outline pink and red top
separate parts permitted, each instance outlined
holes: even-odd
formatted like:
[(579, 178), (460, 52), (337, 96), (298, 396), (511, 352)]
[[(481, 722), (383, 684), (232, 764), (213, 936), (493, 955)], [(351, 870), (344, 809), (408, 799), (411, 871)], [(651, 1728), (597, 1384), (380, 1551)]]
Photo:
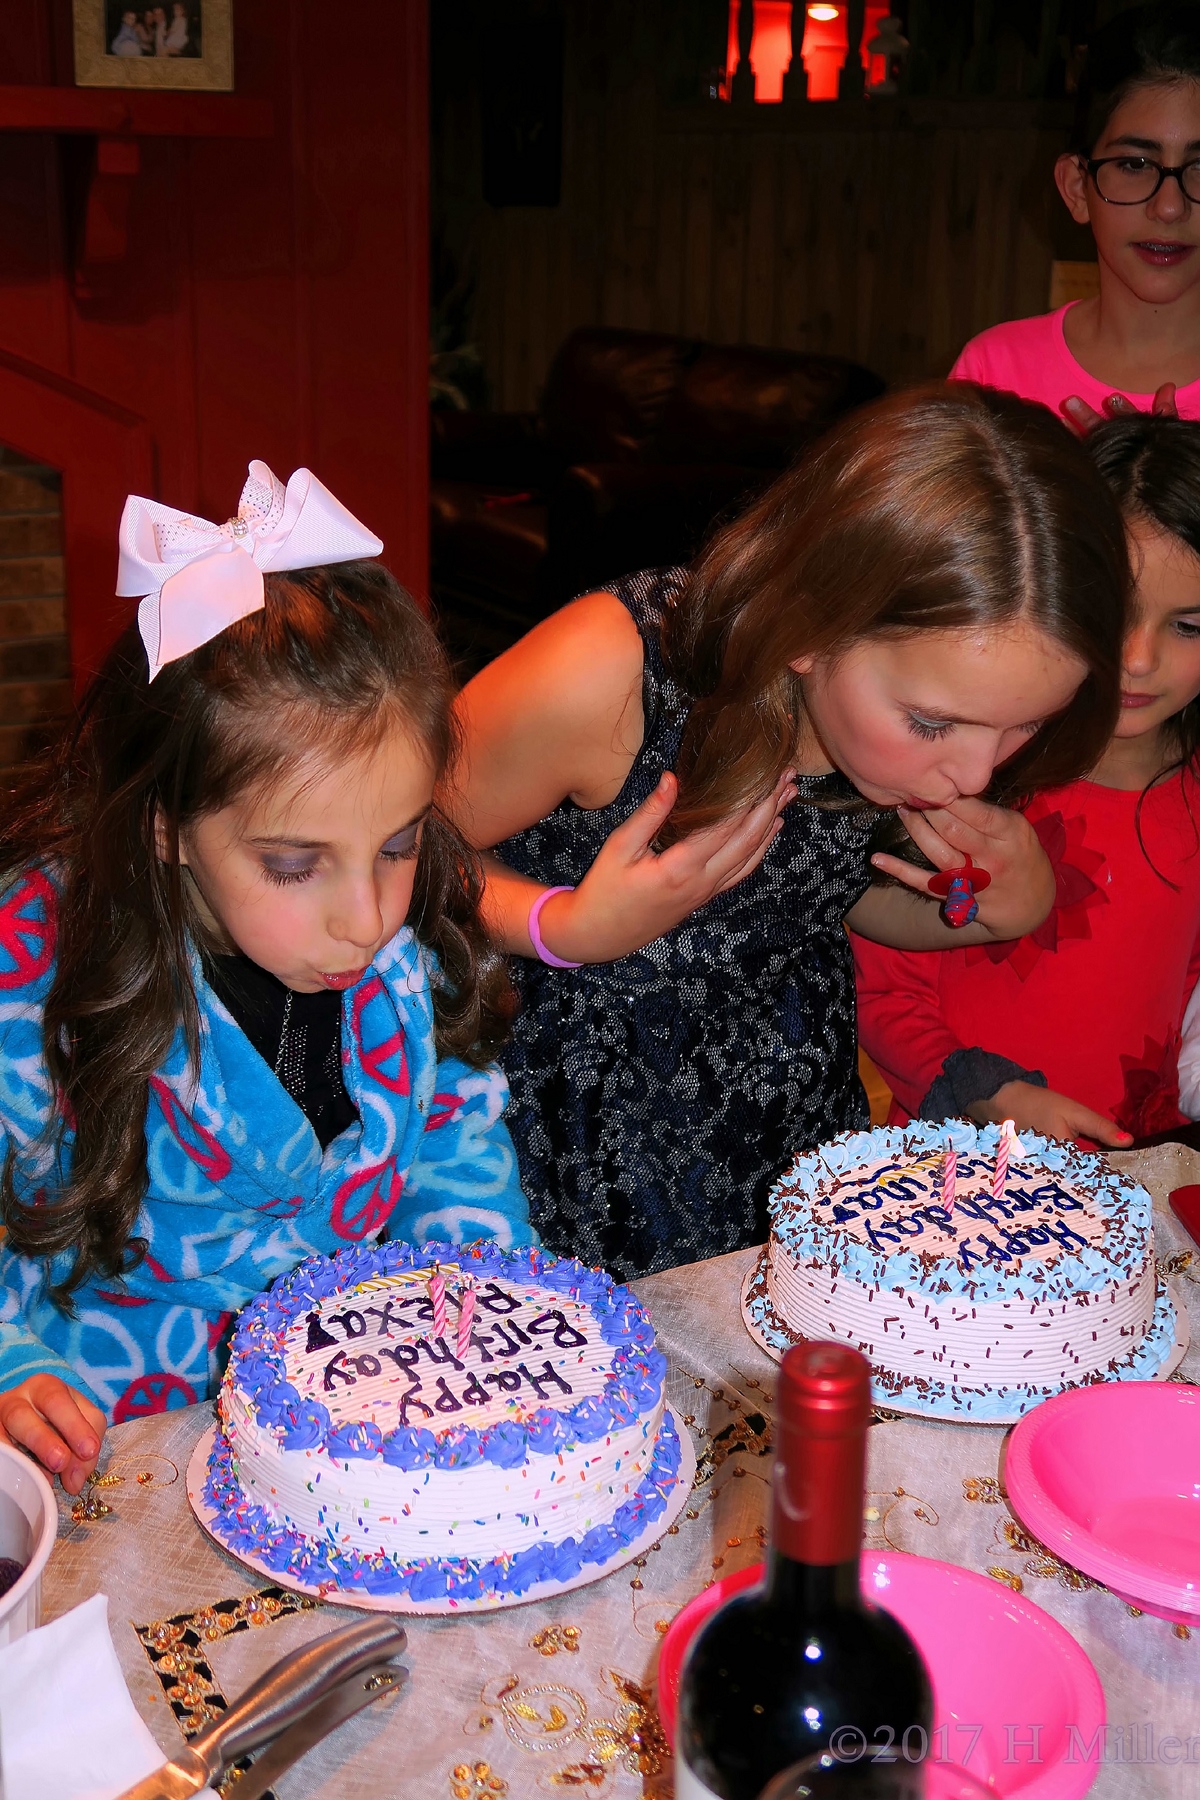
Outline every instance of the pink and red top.
[[(1095, 378), (1072, 356), (1064, 334), (1064, 320), (1069, 307), (1065, 305), (1054, 312), (995, 325), (974, 338), (963, 349), (950, 372), (950, 377), (1013, 392), (1027, 399), (1041, 402), (1058, 416), (1063, 401), (1076, 394), (1101, 413), (1104, 400), (1114, 391), (1112, 385)], [(1180, 418), (1200, 419), (1200, 379), (1177, 389), (1176, 404)], [(1139, 410), (1150, 411), (1154, 395), (1129, 392), (1126, 396)]]
[(925, 1094), (952, 1051), (978, 1046), (1045, 1074), (1050, 1088), (1113, 1118), (1135, 1136), (1151, 1135), (1184, 1123), (1178, 1104), (1178, 1054), (1183, 1008), (1200, 972), (1200, 779), (1178, 773), (1146, 795), (1137, 832), (1138, 794), (1081, 781), (1035, 797), (1026, 812), (1055, 870), (1056, 896), (1053, 910), (1037, 930), (1015, 941), (934, 952), (894, 952), (852, 935), (856, 962), (861, 1042), (895, 1094), (890, 1123), (916, 1115)]

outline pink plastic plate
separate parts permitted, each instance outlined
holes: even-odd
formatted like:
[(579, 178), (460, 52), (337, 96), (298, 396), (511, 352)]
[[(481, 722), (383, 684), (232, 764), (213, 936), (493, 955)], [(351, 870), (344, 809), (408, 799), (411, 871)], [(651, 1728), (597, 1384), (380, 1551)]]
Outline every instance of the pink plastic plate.
[(1140, 1608), (1190, 1626), (1200, 1620), (1200, 1386), (1171, 1383), (1112, 1383), (1071, 1390), (1045, 1402), (1020, 1420), (1007, 1446), (1005, 1482), (1013, 1509), (1034, 1534), (1059, 1556)]
[[(896, 1616), (911, 1633), (929, 1666), (934, 1692), (933, 1757), (964, 1767), (999, 1796), (1019, 1796), (1021, 1800), (1081, 1800), (1097, 1776), (1105, 1712), (1104, 1691), (1089, 1659), (1066, 1631), (1044, 1611), (995, 1580), (943, 1562), (907, 1554), (863, 1552), (862, 1585), (864, 1595)], [(725, 1599), (759, 1579), (761, 1564), (729, 1577), (698, 1594), (673, 1621), (661, 1644), (658, 1704), (667, 1737), (673, 1744), (680, 1675), (685, 1653), (697, 1630)]]

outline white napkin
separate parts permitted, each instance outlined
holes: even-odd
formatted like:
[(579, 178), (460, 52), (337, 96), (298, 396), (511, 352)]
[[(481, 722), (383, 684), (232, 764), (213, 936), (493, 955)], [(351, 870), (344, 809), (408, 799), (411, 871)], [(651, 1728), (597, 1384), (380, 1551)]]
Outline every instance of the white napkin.
[(47, 1625), (0, 1648), (0, 1767), (3, 1777), (3, 1800), (113, 1800), (168, 1760), (133, 1705), (109, 1633), (106, 1595), (99, 1594)]

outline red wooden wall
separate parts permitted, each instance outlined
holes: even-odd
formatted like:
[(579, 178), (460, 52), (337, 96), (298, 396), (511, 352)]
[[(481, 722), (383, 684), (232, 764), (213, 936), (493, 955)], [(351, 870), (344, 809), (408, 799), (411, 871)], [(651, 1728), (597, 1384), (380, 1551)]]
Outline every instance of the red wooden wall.
[[(63, 469), (69, 624), (77, 677), (93, 664), (135, 603), (114, 600), (115, 534), (124, 491), (135, 484), (169, 503), (221, 521), (234, 510), (249, 459), (262, 456), (282, 478), (306, 463), (385, 541), (385, 560), (421, 596), (427, 583), (427, 0), (405, 0), (345, 14), (326, 0), (234, 0), (236, 92), (273, 105), (275, 134), (264, 140), (142, 138), (126, 255), (89, 299), (74, 291), (70, 224), (71, 150), (52, 135), (0, 132), (0, 441)], [(4, 0), (0, 7), (0, 82), (70, 86), (72, 81), (70, 0)]]

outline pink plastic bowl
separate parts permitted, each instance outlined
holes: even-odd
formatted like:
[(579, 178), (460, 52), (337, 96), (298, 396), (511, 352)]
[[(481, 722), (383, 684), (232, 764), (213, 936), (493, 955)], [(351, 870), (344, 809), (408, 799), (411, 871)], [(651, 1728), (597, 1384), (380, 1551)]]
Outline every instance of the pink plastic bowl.
[(1008, 1444), (1004, 1478), (1012, 1506), (1031, 1531), (1056, 1554), (1140, 1608), (1191, 1626), (1200, 1618), (1200, 1386), (1171, 1383), (1112, 1383), (1072, 1390), (1043, 1403), (1019, 1422)]
[[(962, 1766), (999, 1796), (1019, 1796), (1021, 1800), (1081, 1800), (1098, 1774), (1106, 1709), (1102, 1687), (1090, 1660), (1063, 1627), (1042, 1610), (997, 1581), (947, 1563), (905, 1554), (864, 1552), (862, 1564), (862, 1593), (897, 1617), (911, 1633), (927, 1662), (934, 1690), (933, 1757)], [(723, 1601), (760, 1578), (761, 1564), (706, 1588), (676, 1617), (661, 1644), (658, 1705), (667, 1737), (673, 1744), (681, 1667), (691, 1638)]]

